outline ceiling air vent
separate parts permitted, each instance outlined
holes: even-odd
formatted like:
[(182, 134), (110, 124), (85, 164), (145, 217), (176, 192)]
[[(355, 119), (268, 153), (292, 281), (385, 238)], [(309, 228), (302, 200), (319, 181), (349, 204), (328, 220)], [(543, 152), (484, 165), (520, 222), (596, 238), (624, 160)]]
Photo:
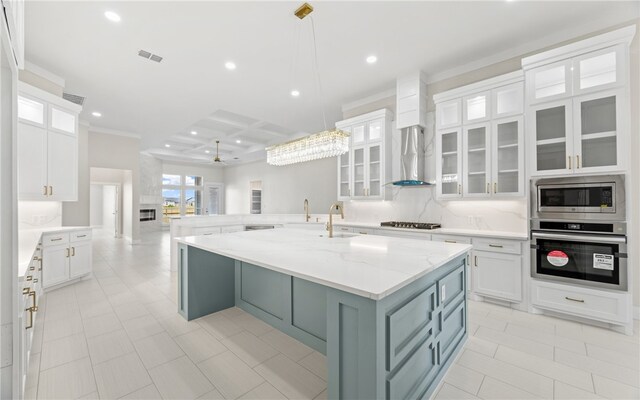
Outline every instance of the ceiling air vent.
[(73, 94), (67, 93), (63, 93), (62, 97), (66, 100), (79, 105), (82, 106), (85, 100), (85, 97)]
[(152, 53), (145, 50), (139, 50), (138, 53), (139, 56), (144, 58), (158, 63), (162, 61), (163, 57), (160, 56)]

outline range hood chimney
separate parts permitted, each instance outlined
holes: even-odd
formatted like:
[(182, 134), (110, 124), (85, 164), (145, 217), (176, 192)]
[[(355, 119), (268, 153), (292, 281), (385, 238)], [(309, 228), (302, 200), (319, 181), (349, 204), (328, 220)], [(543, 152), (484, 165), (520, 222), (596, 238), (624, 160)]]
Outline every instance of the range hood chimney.
[(401, 174), (400, 180), (392, 182), (397, 186), (431, 186), (432, 183), (424, 181), (425, 163), (424, 130), (426, 123), (426, 110), (427, 106), (426, 81), (424, 74), (420, 71), (397, 79), (396, 128), (400, 130), (401, 140), (400, 156), (401, 160), (400, 170)]

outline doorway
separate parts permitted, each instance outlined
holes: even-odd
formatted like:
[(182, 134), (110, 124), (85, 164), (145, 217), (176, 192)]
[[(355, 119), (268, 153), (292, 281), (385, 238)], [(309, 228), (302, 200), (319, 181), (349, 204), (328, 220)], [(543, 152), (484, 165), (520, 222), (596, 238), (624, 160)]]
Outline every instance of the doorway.
[(90, 225), (94, 228), (102, 231), (103, 234), (118, 238), (122, 237), (122, 219), (121, 212), (122, 200), (121, 195), (122, 191), (120, 183), (91, 183), (90, 188)]

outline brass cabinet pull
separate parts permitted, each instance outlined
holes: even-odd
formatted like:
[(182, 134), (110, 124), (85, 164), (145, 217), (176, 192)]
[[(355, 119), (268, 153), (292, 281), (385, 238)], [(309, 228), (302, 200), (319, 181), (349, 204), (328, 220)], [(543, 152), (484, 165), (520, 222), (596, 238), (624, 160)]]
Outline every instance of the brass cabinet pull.
[(48, 194), (47, 186), (45, 186), (47, 185), (43, 186), (43, 195), (47, 196)]
[(34, 271), (35, 270), (35, 266), (30, 266), (29, 269), (30, 271)]
[(490, 247), (497, 248), (503, 248), (503, 245), (489, 244)]
[(494, 194), (497, 194), (497, 184), (498, 183), (494, 182)]
[(25, 329), (29, 329), (33, 328), (33, 311), (35, 311), (31, 308), (28, 308), (24, 310), (27, 311), (29, 311), (29, 325), (25, 327)]
[(22, 290), (22, 294), (24, 295), (28, 295), (30, 293), (30, 289), (27, 287), (28, 288), (23, 288)]
[(358, 233), (365, 235), (369, 233), (366, 232), (360, 232)]
[(75, 256), (75, 247), (71, 247), (71, 256)]
[(37, 277), (36, 279), (33, 279), (34, 284), (35, 283), (39, 282), (38, 281)]
[(68, 248), (64, 249), (66, 250), (66, 256), (67, 258), (70, 257), (70, 249)]
[(486, 193), (489, 194), (490, 192), (490, 183), (487, 182), (487, 184)]
[(83, 235), (77, 235), (78, 238), (82, 238), (88, 236), (85, 234)]
[(55, 238), (51, 239), (51, 241), (60, 241), (63, 239), (61, 238)]
[(49, 195), (53, 195), (53, 190), (52, 186), (49, 186)]
[(565, 299), (571, 301), (582, 303), (586, 302), (582, 299), (576, 299), (568, 297), (565, 296)]
[(445, 239), (444, 242), (449, 243), (457, 243), (457, 241), (448, 239)]
[(33, 277), (32, 275), (27, 275), (25, 279), (27, 281), (32, 281)]
[(572, 167), (571, 156), (566, 157), (568, 158), (568, 169), (572, 169)]
[(458, 188), (458, 194), (461, 194), (461, 186), (459, 183)]
[(32, 291), (29, 292), (29, 296), (32, 297), (32, 308), (31, 306), (32, 311), (38, 311), (36, 297), (36, 292), (32, 290)]
[(576, 157), (577, 162), (576, 160), (577, 167), (579, 170), (581, 166), (580, 163), (580, 157), (578, 154)]

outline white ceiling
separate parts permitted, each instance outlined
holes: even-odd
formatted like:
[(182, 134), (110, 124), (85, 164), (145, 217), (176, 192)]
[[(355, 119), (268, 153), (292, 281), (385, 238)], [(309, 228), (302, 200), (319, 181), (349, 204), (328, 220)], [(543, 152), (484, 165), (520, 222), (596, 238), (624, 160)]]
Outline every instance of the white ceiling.
[[(265, 145), (324, 128), (317, 87), (313, 75), (309, 18), (301, 21), (291, 14), (301, 2), (193, 2), (147, 1), (143, 2), (49, 1), (26, 1), (26, 59), (66, 79), (66, 91), (87, 96), (82, 117), (95, 126), (141, 135), (141, 148), (166, 159), (208, 162), (215, 151), (215, 140), (221, 140), (221, 157), (230, 162), (241, 162), (261, 156)], [(318, 48), (318, 58), (328, 126), (341, 118), (340, 105), (395, 86), (395, 77), (419, 69), (434, 79), (467, 64), (492, 57), (511, 57), (635, 18), (640, 16), (640, 1), (528, 2), (518, 0), (485, 2), (313, 2)], [(141, 48), (165, 58), (159, 65), (136, 55)], [(109, 9), (123, 17), (120, 23), (110, 22), (102, 15)], [(364, 59), (372, 53), (378, 56), (378, 63), (369, 66)], [(224, 63), (231, 60), (238, 65), (235, 71), (225, 70)], [(298, 99), (289, 95), (294, 87), (302, 93)], [(100, 119), (91, 116), (91, 111), (101, 111)]]

